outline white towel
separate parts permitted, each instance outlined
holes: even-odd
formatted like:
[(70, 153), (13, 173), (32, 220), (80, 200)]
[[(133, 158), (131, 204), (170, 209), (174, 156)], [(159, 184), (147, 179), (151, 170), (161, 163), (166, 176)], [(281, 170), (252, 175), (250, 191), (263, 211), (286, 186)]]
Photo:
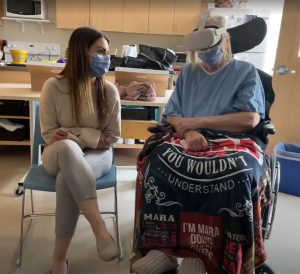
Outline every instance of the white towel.
[(9, 131), (13, 132), (14, 131), (20, 128), (23, 128), (24, 126), (24, 125), (16, 123), (14, 123), (7, 119), (0, 119), (0, 127), (2, 127)]

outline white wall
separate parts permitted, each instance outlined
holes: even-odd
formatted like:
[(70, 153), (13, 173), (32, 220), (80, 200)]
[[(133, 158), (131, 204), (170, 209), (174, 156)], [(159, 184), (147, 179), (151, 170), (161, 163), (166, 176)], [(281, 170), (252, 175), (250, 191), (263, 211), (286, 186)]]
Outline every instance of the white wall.
[(273, 69), (276, 56), (276, 53), (279, 35), (283, 8), (284, 0), (249, 0), (251, 1), (239, 6), (241, 7), (253, 9), (254, 13), (259, 15), (260, 14), (269, 14), (269, 18), (267, 34), (266, 38), (265, 53), (264, 61), (262, 69), (268, 73), (273, 75)]

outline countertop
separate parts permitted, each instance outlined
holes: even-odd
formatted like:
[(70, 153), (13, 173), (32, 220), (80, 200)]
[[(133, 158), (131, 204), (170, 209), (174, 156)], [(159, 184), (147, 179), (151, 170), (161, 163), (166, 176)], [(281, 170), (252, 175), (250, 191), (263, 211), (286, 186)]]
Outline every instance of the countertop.
[(22, 66), (10, 65), (0, 65), (0, 72), (1, 70), (12, 71), (28, 71), (26, 66)]
[[(31, 84), (19, 83), (0, 83), (0, 99), (15, 100), (39, 100), (40, 95), (40, 91), (32, 91), (31, 88)], [(147, 106), (164, 107), (166, 104), (172, 91), (167, 90), (166, 95), (165, 97), (156, 97), (155, 101), (141, 101), (121, 100), (121, 105)]]
[(35, 92), (31, 90), (31, 84), (19, 83), (0, 83), (0, 99), (15, 100), (39, 100), (40, 94), (40, 92)]
[[(0, 72), (1, 70), (6, 71), (23, 71), (27, 72), (28, 70), (26, 66), (10, 65), (0, 65)], [(105, 74), (109, 76), (114, 76), (114, 71), (110, 71)]]

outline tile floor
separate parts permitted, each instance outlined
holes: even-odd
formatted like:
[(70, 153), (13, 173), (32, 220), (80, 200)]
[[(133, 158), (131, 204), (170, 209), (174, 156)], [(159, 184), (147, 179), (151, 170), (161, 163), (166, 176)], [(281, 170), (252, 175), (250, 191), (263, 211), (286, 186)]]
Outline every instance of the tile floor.
[[(27, 147), (0, 147), (0, 268), (0, 274), (12, 273), (33, 274), (50, 273), (54, 234), (54, 221), (52, 217), (44, 218), (34, 221), (24, 245), (23, 264), (18, 269), (15, 264), (18, 252), (19, 220), (21, 204), (21, 198), (14, 195), (14, 191), (17, 183), (22, 177), (29, 165), (29, 152)], [(134, 193), (136, 170), (132, 169), (118, 169), (118, 188), (120, 223), (120, 228), (124, 257), (123, 261), (103, 262), (98, 259), (93, 235), (89, 226), (82, 216), (79, 221), (75, 236), (71, 244), (69, 253), (70, 273), (75, 274), (92, 274), (96, 273), (115, 274), (124, 274), (129, 273), (129, 263), (131, 251), (134, 209)], [(266, 241), (266, 246), (268, 253), (268, 261), (277, 274), (300, 274), (300, 197), (279, 193), (276, 215), (271, 239)], [(54, 209), (55, 194), (39, 193), (35, 197), (40, 210)], [(118, 150), (116, 160), (118, 165), (134, 165), (136, 153), (131, 150)], [(105, 210), (111, 205), (110, 192), (105, 190), (99, 196), (100, 203)], [(108, 227), (112, 227), (110, 218), (106, 219)]]

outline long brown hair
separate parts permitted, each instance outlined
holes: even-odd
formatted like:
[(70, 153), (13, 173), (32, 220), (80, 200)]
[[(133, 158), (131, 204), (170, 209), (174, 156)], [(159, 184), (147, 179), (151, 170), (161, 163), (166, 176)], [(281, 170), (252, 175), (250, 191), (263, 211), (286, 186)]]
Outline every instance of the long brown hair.
[(109, 41), (105, 34), (92, 28), (82, 27), (74, 30), (70, 38), (67, 51), (67, 62), (65, 68), (60, 74), (67, 78), (70, 95), (71, 107), (73, 118), (75, 125), (79, 125), (80, 118), (86, 114), (91, 114), (97, 111), (98, 113), (99, 122), (103, 122), (108, 114), (106, 102), (106, 92), (103, 77), (96, 78), (95, 87), (97, 94), (97, 110), (94, 109), (92, 99), (89, 54), (89, 49), (94, 42), (100, 38), (104, 38), (109, 44)]

